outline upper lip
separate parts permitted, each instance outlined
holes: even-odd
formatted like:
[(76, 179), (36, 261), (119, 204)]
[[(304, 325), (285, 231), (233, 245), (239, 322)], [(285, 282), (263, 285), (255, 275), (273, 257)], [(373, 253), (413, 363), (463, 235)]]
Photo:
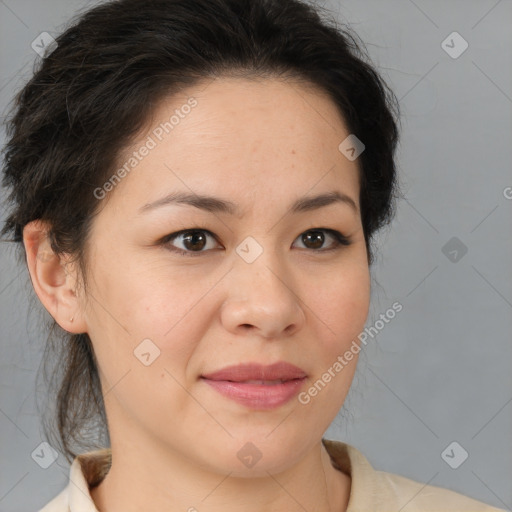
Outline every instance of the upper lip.
[(249, 363), (230, 366), (208, 374), (202, 375), (202, 377), (210, 380), (242, 382), (250, 380), (287, 380), (298, 379), (306, 377), (306, 373), (298, 367), (284, 361), (280, 361), (271, 365), (264, 365), (256, 363)]

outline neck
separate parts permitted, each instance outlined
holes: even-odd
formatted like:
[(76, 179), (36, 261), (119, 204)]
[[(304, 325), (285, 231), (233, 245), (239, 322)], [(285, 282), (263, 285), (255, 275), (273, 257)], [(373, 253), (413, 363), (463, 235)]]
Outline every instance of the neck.
[(152, 449), (147, 446), (121, 445), (112, 444), (112, 465), (109, 472), (101, 483), (90, 491), (98, 512), (133, 512), (141, 510), (159, 510), (163, 512), (226, 512), (243, 510), (247, 512), (302, 512), (307, 509), (322, 512), (345, 512), (348, 505), (351, 483), (350, 476), (334, 468), (329, 455), (320, 440), (298, 463), (282, 472), (256, 478), (242, 478), (208, 471), (194, 465), (177, 453), (156, 447)]

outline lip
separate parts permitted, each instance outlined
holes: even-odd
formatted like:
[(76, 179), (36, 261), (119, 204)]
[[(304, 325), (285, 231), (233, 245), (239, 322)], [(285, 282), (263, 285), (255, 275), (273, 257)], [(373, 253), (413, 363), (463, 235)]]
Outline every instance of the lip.
[(230, 366), (217, 371), (201, 376), (204, 378), (215, 381), (225, 381), (242, 382), (250, 380), (289, 380), (302, 378), (307, 376), (303, 370), (287, 362), (281, 361), (270, 365), (264, 365), (256, 363), (249, 363)]
[(264, 410), (272, 409), (283, 405), (298, 393), (307, 376), (303, 370), (289, 363), (283, 361), (270, 365), (264, 365), (252, 363), (237, 365), (226, 367), (218, 371), (200, 376), (206, 383), (222, 395), (250, 408)]

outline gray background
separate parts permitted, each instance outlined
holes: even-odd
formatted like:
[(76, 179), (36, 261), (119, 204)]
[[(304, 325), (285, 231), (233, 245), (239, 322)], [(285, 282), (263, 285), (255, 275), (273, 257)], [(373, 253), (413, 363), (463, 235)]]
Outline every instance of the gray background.
[[(356, 445), (377, 469), (397, 473), (419, 481), (449, 488), (501, 508), (512, 508), (512, 234), (512, 200), (505, 197), (505, 189), (512, 186), (512, 0), (333, 0), (319, 3), (331, 8), (341, 20), (347, 20), (365, 42), (373, 60), (401, 100), (403, 129), (398, 159), (405, 199), (400, 202), (394, 224), (379, 235), (379, 254), (373, 269), (372, 304), (367, 326), (372, 325), (396, 300), (404, 309), (365, 345), (347, 402), (325, 436)], [(27, 272), (17, 265), (11, 244), (0, 243), (0, 348), (0, 512), (36, 510), (66, 486), (69, 469), (62, 456), (45, 471), (30, 456), (41, 440), (34, 385), (44, 339), (37, 326), (38, 312), (28, 313), (30, 286)], [(73, 0), (0, 0), (0, 111), (3, 116), (15, 90), (21, 86), (38, 57), (31, 48), (31, 43), (43, 30), (57, 36), (71, 16), (95, 3)], [(454, 440), (469, 453), (469, 459), (453, 470), (440, 455)], [(468, 49), (457, 58), (450, 57), (440, 44), (455, 30), (469, 43)], [(442, 247), (454, 236), (458, 261)], [(468, 252), (460, 259), (462, 243)], [(461, 455), (458, 446), (454, 451), (455, 459)], [(457, 51), (460, 43), (449, 43)]]

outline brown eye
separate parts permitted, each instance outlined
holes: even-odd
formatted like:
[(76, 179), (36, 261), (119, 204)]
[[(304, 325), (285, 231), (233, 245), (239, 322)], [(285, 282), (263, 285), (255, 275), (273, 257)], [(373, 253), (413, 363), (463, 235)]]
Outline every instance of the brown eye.
[[(172, 250), (185, 255), (198, 255), (201, 253), (206, 252), (208, 243), (208, 238), (216, 239), (211, 232), (203, 229), (190, 229), (167, 235), (161, 242)], [(175, 243), (181, 243), (181, 247), (175, 245)]]
[[(298, 238), (304, 245), (306, 249), (310, 249), (317, 252), (324, 252), (336, 249), (343, 245), (344, 246), (350, 245), (350, 240), (338, 231), (325, 228), (320, 228), (307, 231), (302, 234)], [(325, 234), (333, 240), (334, 240), (330, 247), (322, 248), (326, 238)]]
[(321, 248), (324, 242), (325, 236), (321, 231), (317, 230), (318, 231), (309, 231), (302, 235), (302, 241), (308, 248), (317, 249)]
[(203, 233), (199, 231), (191, 232), (183, 235), (183, 243), (186, 249), (194, 251), (203, 249), (206, 245), (206, 238)]

